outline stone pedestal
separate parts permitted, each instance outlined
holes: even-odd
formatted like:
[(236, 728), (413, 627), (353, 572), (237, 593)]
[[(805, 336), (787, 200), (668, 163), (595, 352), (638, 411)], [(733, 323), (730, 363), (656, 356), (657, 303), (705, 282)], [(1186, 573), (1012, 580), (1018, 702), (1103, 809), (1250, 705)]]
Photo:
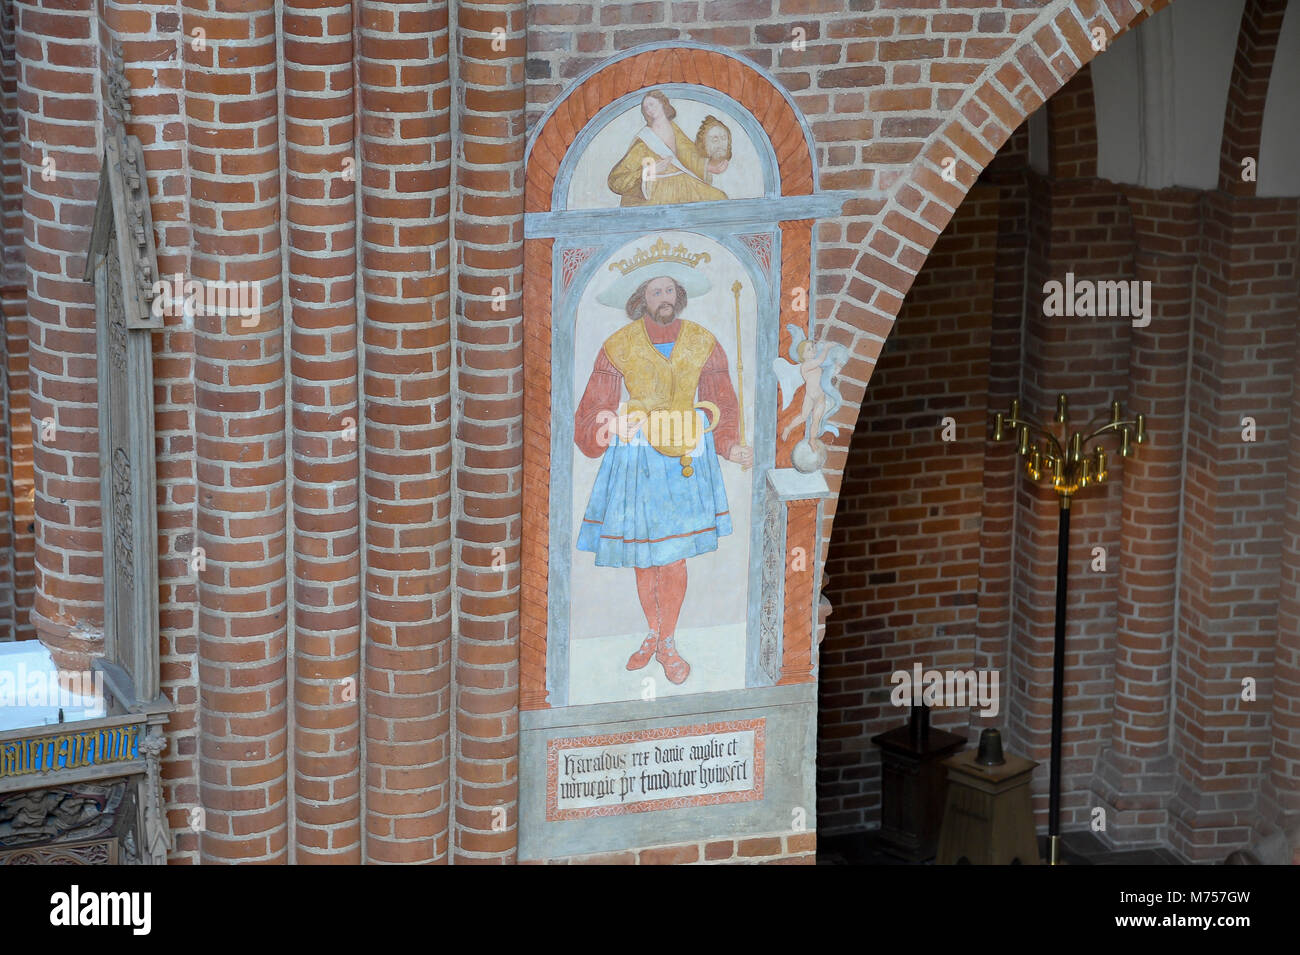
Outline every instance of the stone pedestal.
[(1029, 782), (1037, 763), (1026, 758), (1008, 755), (1004, 765), (989, 767), (975, 763), (976, 752), (972, 750), (951, 757), (943, 762), (948, 771), (948, 787), (936, 861), (940, 865), (960, 864), (1001, 865), (1013, 864), (1040, 865), (1034, 827)]

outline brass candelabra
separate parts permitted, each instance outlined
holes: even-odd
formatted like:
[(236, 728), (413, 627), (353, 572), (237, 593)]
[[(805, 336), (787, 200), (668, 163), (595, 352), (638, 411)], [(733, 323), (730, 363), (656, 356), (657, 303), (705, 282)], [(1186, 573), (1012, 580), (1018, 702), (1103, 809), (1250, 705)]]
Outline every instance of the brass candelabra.
[(1062, 507), (1068, 510), (1072, 496), (1090, 485), (1103, 483), (1108, 476), (1107, 454), (1099, 439), (1113, 433), (1119, 435), (1120, 445), (1118, 451), (1121, 457), (1130, 457), (1134, 446), (1145, 443), (1145, 416), (1139, 413), (1131, 420), (1123, 420), (1120, 401), (1112, 401), (1109, 419), (1099, 418), (1092, 423), (1106, 422), (1085, 436), (1081, 431), (1069, 431), (1069, 409), (1067, 396), (1059, 393), (1054, 423), (1063, 427), (1061, 442), (1052, 430), (1033, 419), (1022, 415), (1019, 398), (1011, 400), (1009, 412), (995, 414), (994, 440), (1004, 440), (1009, 429), (1016, 434), (1018, 453), (1025, 458), (1026, 473), (1036, 483), (1046, 474), (1061, 500)]
[(1065, 394), (1058, 394), (1055, 421), (1061, 434), (1022, 414), (1019, 399), (1012, 399), (1008, 414), (996, 413), (993, 438), (999, 442), (1014, 433), (1018, 454), (1025, 458), (1025, 471), (1035, 483), (1047, 476), (1059, 500), (1055, 630), (1054, 637), (1049, 810), (1048, 864), (1060, 865), (1060, 806), (1066, 611), (1070, 506), (1073, 496), (1085, 488), (1105, 482), (1109, 474), (1106, 451), (1101, 442), (1112, 434), (1118, 436), (1120, 457), (1128, 457), (1146, 440), (1145, 417), (1140, 413), (1130, 420), (1124, 420), (1120, 401), (1111, 402), (1109, 419), (1098, 418), (1090, 426), (1090, 434), (1070, 430), (1068, 399)]

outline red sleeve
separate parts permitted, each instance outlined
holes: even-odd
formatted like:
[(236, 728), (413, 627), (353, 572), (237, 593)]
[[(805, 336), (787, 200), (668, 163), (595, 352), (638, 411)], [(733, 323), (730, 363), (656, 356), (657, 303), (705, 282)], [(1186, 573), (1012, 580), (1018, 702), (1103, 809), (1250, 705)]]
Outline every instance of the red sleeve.
[(698, 391), (700, 400), (712, 401), (720, 409), (720, 420), (713, 434), (716, 449), (718, 454), (725, 458), (738, 441), (738, 402), (730, 377), (727, 357), (720, 344), (715, 343), (715, 347), (703, 366), (699, 380)]
[(622, 391), (622, 376), (609, 360), (602, 348), (598, 353), (588, 382), (575, 414), (574, 440), (578, 447), (586, 457), (597, 458), (603, 454), (609, 442), (608, 435), (612, 426), (611, 416), (616, 415)]

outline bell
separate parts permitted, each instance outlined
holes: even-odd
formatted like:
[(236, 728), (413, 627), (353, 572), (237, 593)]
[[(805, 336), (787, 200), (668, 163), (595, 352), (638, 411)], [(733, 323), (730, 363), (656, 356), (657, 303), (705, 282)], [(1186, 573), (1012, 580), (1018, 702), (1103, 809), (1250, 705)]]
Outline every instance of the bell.
[(987, 766), (996, 766), (1005, 764), (1000, 731), (992, 728), (987, 728), (981, 731), (976, 759), (977, 764)]

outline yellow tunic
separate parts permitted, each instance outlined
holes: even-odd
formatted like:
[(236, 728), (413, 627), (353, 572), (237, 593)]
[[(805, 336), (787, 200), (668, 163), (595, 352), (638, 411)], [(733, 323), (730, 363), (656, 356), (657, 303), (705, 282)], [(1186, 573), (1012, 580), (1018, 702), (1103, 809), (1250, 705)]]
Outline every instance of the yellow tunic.
[[(647, 439), (656, 450), (671, 457), (689, 456), (703, 436), (695, 414), (696, 394), (702, 369), (717, 343), (712, 334), (697, 324), (683, 320), (670, 359), (666, 359), (651, 344), (642, 318), (625, 326), (606, 340), (603, 351), (622, 375), (629, 394), (628, 412), (647, 415)], [(717, 406), (704, 401), (713, 411), (710, 429), (718, 423)], [(682, 462), (685, 467), (691, 464), (687, 457)]]
[[(681, 130), (676, 123), (672, 123), (675, 141), (676, 156), (660, 156), (640, 138), (635, 139), (625, 155), (610, 172), (607, 182), (610, 189), (621, 197), (620, 206), (642, 206), (728, 199), (726, 193), (709, 184), (712, 177), (707, 168), (709, 160)], [(643, 181), (643, 162), (647, 159), (654, 161), (666, 158), (673, 159), (675, 163), (690, 172), (684, 172), (677, 168)]]

